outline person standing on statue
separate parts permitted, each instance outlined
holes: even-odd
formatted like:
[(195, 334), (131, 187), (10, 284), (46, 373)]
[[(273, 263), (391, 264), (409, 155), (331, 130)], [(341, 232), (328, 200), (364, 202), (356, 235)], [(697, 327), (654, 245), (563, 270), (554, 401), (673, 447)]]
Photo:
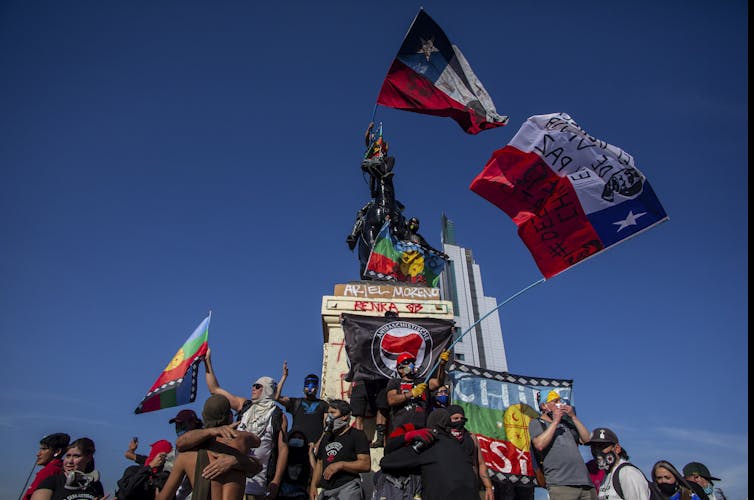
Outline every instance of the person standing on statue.
[(316, 397), (319, 389), (319, 377), (315, 374), (310, 374), (305, 377), (303, 388), (304, 398), (281, 396), (283, 386), (288, 376), (287, 362), (284, 360), (282, 375), (278, 383), (275, 395), (275, 400), (282, 405), (292, 415), (292, 423), (291, 432), (300, 431), (306, 436), (308, 443), (315, 444), (319, 439), (323, 430), (325, 417), (328, 407), (327, 403)]

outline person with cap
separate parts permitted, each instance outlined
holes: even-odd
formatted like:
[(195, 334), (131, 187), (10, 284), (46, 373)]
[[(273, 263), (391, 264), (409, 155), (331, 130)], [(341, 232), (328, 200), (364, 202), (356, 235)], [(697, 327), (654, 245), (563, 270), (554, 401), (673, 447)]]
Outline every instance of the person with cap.
[(578, 447), (589, 441), (589, 431), (577, 417), (573, 408), (564, 401), (556, 391), (552, 390), (545, 397), (543, 390), (538, 396), (541, 413), (539, 417), (530, 421), (529, 426), (533, 454), (543, 472), (550, 500), (592, 500), (596, 498), (596, 492)]
[(598, 468), (605, 470), (606, 474), (599, 487), (598, 496), (599, 500), (616, 500), (620, 499), (637, 500), (649, 500), (652, 493), (649, 482), (640, 469), (628, 461), (629, 457), (626, 450), (620, 444), (617, 435), (610, 429), (603, 427), (599, 427), (592, 432), (587, 444), (591, 447), (592, 456), (596, 459)]
[(659, 490), (662, 495), (662, 500), (700, 500), (700, 498), (694, 491), (691, 483), (686, 481), (674, 466), (669, 462), (665, 460), (660, 460), (653, 465), (651, 474), (652, 480)]
[(686, 480), (690, 481), (700, 486), (706, 496), (711, 500), (726, 500), (727, 498), (723, 491), (719, 488), (714, 487), (713, 481), (720, 481), (721, 479), (712, 476), (708, 468), (703, 464), (699, 462), (690, 462), (683, 467), (683, 474)]
[(451, 419), (447, 409), (436, 409), (427, 417), (427, 423), (430, 433), (418, 433), (417, 438), (422, 446), (405, 446), (386, 454), (380, 461), (381, 470), (389, 474), (401, 475), (410, 470), (419, 470), (421, 475), (422, 498), (429, 500), (480, 500), (472, 458), (452, 434)]
[(416, 429), (426, 427), (428, 404), (428, 397), (427, 390), (435, 391), (444, 384), (445, 370), (445, 365), (449, 359), (450, 351), (444, 351), (440, 356), (440, 362), (436, 377), (432, 378), (427, 382), (417, 380), (416, 356), (408, 352), (401, 353), (396, 360), (396, 371), (401, 378), (394, 378), (389, 381), (386, 388), (387, 396), (387, 401), (390, 407), (390, 426), (391, 430), (409, 423), (413, 424)]
[(360, 474), (371, 471), (370, 445), (364, 431), (350, 426), (351, 408), (348, 402), (338, 399), (330, 401), (326, 420), (325, 431), (316, 451), (316, 460), (309, 491), (310, 499), (361, 500), (363, 496)]
[(325, 415), (327, 411), (327, 404), (317, 397), (319, 386), (319, 377), (315, 374), (306, 375), (303, 388), (304, 398), (281, 396), (284, 384), (288, 376), (288, 363), (284, 361), (282, 375), (277, 385), (275, 400), (282, 405), (292, 416), (291, 432), (300, 431), (305, 434), (307, 441), (313, 445), (320, 437), (323, 430)]
[(247, 478), (245, 492), (247, 500), (275, 499), (286, 468), (288, 455), (287, 437), (288, 421), (285, 414), (275, 401), (277, 383), (270, 377), (264, 376), (257, 379), (252, 385), (250, 399), (235, 395), (220, 387), (211, 360), (211, 349), (208, 349), (204, 359), (206, 383), (211, 394), (219, 394), (225, 396), (229, 401), (232, 409), (237, 412), (238, 430), (248, 431), (259, 437), (260, 444), (250, 450), (249, 455), (262, 465), (262, 470), (253, 477)]
[(164, 469), (166, 458), (173, 448), (172, 444), (166, 440), (158, 440), (150, 446), (150, 453), (145, 460), (145, 465), (133, 465), (126, 468), (117, 483), (116, 499), (121, 500), (153, 500), (158, 490), (162, 488), (169, 472)]
[(26, 490), (22, 497), (23, 500), (29, 500), (34, 492), (47, 477), (61, 473), (63, 469), (63, 463), (62, 458), (70, 441), (70, 436), (65, 433), (54, 433), (44, 436), (39, 442), (39, 448), (36, 457), (36, 465), (43, 467), (37, 473), (32, 483)]
[(176, 446), (181, 451), (163, 488), (157, 496), (158, 500), (172, 499), (183, 477), (188, 477), (193, 489), (192, 500), (206, 500), (210, 498), (243, 499), (247, 476), (253, 476), (261, 470), (261, 464), (248, 456), (249, 450), (261, 442), (257, 436), (249, 432), (237, 430), (239, 423), (234, 421), (229, 400), (223, 395), (213, 394), (205, 402), (202, 414), (205, 425), (204, 429), (196, 429), (185, 433), (178, 438)]
[[(465, 426), (468, 420), (465, 416), (465, 410), (459, 405), (451, 405), (446, 408), (450, 416), (450, 432), (453, 437), (458, 440), (463, 450), (471, 457), (475, 474), (484, 489), (484, 500), (494, 500), (496, 489), (488, 473), (487, 467), (480, 450), (478, 440), (472, 433), (468, 432)], [(523, 500), (533, 500), (533, 488), (531, 488), (531, 497), (519, 497)], [(520, 498), (514, 495), (509, 498)]]
[[(203, 423), (194, 410), (188, 409), (182, 409), (172, 418), (167, 422), (174, 425), (175, 433), (177, 438), (189, 431), (202, 428)], [(130, 442), (128, 448), (124, 454), (127, 459), (136, 462), (139, 466), (144, 466), (149, 463), (147, 460), (148, 456), (136, 453), (138, 445), (138, 439), (134, 437)], [(184, 480), (176, 492), (176, 500), (186, 500), (191, 498), (191, 484), (187, 477)], [(178, 453), (177, 447), (174, 447), (165, 458), (163, 469), (169, 472), (172, 468)]]

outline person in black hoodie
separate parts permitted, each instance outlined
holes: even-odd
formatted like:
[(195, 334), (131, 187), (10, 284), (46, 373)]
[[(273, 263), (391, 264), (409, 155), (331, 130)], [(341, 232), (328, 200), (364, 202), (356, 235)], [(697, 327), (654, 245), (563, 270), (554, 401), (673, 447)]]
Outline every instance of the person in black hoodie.
[(451, 435), (450, 416), (446, 409), (436, 409), (429, 416), (427, 422), (434, 438), (427, 447), (415, 446), (402, 447), (386, 454), (380, 462), (381, 468), (388, 473), (398, 473), (414, 468), (421, 470), (423, 498), (434, 500), (479, 500), (472, 459), (462, 448), (458, 440)]

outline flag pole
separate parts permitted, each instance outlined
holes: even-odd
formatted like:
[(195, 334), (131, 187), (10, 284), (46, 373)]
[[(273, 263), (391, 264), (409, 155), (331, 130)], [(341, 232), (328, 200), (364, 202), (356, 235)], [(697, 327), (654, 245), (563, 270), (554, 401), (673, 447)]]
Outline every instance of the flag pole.
[(29, 483), (29, 481), (35, 469), (37, 464), (35, 459), (34, 464), (21, 491), (21, 493), (19, 497), (19, 500), (21, 500), (23, 497)]
[[(456, 339), (444, 350), (451, 350), (456, 343), (457, 343), (477, 325), (486, 318), (501, 307), (512, 300), (535, 286), (545, 282), (546, 278), (541, 278), (522, 289), (506, 299), (494, 308), (486, 313), (470, 326)], [(428, 372), (427, 378), (425, 380), (426, 384), (429, 380), (432, 373), (436, 370), (440, 363), (439, 359)]]

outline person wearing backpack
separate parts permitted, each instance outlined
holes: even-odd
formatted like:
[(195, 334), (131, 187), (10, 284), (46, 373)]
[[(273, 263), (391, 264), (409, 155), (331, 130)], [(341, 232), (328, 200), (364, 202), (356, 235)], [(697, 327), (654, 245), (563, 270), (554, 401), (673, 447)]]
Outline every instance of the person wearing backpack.
[(629, 457), (626, 451), (620, 444), (617, 435), (608, 428), (600, 427), (593, 431), (587, 444), (590, 446), (592, 455), (595, 459), (599, 469), (604, 470), (606, 474), (599, 487), (598, 500), (616, 500), (620, 499), (635, 500), (647, 500), (664, 499), (664, 495), (658, 497), (659, 491), (655, 487), (650, 489), (650, 484), (640, 469), (629, 462)]

